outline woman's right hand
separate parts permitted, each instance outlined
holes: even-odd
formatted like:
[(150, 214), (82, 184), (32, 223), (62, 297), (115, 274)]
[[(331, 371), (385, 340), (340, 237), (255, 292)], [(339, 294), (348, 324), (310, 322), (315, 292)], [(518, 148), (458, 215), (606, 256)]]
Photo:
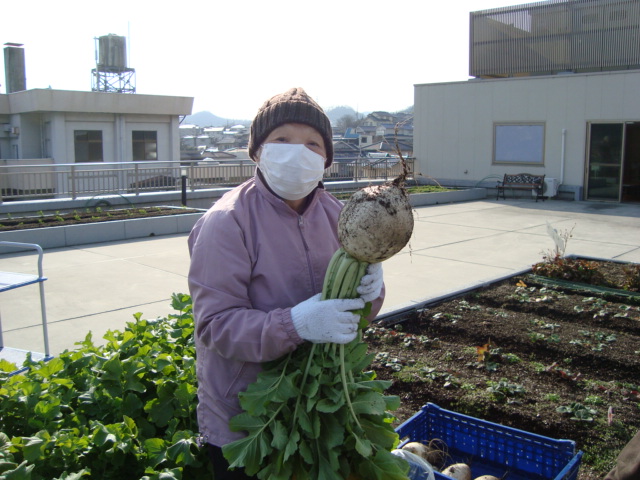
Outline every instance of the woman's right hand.
[(363, 298), (349, 299), (337, 299), (321, 300), (321, 294), (317, 294), (293, 307), (290, 312), (294, 326), (299, 336), (304, 339), (316, 343), (334, 343), (345, 344), (350, 342), (356, 337), (360, 316), (352, 311), (364, 308), (365, 304)]

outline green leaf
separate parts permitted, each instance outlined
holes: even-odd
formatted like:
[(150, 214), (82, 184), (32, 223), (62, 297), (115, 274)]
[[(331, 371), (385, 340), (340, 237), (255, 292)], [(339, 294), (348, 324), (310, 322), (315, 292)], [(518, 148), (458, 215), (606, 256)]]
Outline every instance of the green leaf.
[(27, 461), (23, 461), (17, 468), (4, 472), (2, 476), (3, 480), (30, 480), (32, 471), (35, 467), (35, 465), (28, 465)]
[(36, 437), (29, 437), (23, 439), (24, 443), (23, 452), (24, 457), (29, 463), (33, 463), (39, 460), (44, 454), (45, 447), (45, 442), (42, 438)]
[(46, 362), (42, 362), (39, 368), (35, 369), (32, 368), (32, 375), (37, 375), (47, 379), (56, 374), (60, 372), (64, 369), (64, 362), (60, 358), (56, 357)]
[(149, 415), (149, 419), (159, 427), (165, 427), (174, 415), (174, 410), (171, 404), (171, 400), (167, 399), (161, 400), (156, 397), (145, 404), (144, 409)]
[[(0, 474), (1, 474), (8, 471), (14, 470), (18, 465), (17, 463), (10, 461), (6, 461), (0, 460)], [(0, 477), (0, 478), (4, 478), (5, 477)]]
[(131, 393), (127, 393), (124, 398), (121, 405), (121, 409), (123, 414), (133, 418), (138, 417), (142, 413), (143, 409), (143, 404), (137, 395)]
[(368, 418), (360, 418), (360, 424), (365, 432), (366, 438), (370, 440), (373, 444), (380, 446), (382, 448), (389, 450), (393, 449), (398, 443), (399, 439), (398, 435), (393, 428), (391, 424), (378, 420), (379, 417), (372, 417)]
[(366, 389), (375, 391), (382, 392), (390, 388), (393, 382), (388, 380), (370, 380), (366, 381), (361, 381), (355, 384), (354, 383), (354, 388), (359, 389)]
[(334, 402), (333, 400), (325, 398), (316, 403), (316, 407), (317, 411), (324, 413), (333, 413), (340, 409), (345, 403), (344, 396), (341, 396), (338, 402)]
[(320, 434), (320, 423), (318, 415), (312, 411), (307, 413), (304, 409), (300, 409), (298, 413), (299, 415), (298, 419), (300, 427), (306, 432), (309, 438), (317, 438)]
[(247, 413), (242, 413), (235, 416), (229, 421), (229, 426), (232, 431), (246, 431), (251, 432), (265, 428), (265, 422), (261, 418), (253, 416)]
[(156, 472), (151, 476), (145, 476), (140, 479), (142, 480), (183, 480), (182, 469), (178, 468), (170, 469), (165, 468), (160, 472)]
[(43, 400), (36, 404), (33, 410), (34, 414), (45, 419), (50, 421), (60, 416), (61, 416), (60, 405), (60, 400), (57, 398), (52, 398), (48, 396)]
[(114, 381), (120, 381), (122, 374), (123, 370), (121, 361), (119, 355), (115, 355), (102, 365), (102, 370), (101, 381), (107, 381), (111, 380)]
[(0, 359), (0, 371), (3, 372), (10, 373), (18, 369), (17, 365), (4, 359)]
[(309, 442), (304, 441), (300, 441), (299, 446), (299, 451), (302, 458), (306, 463), (308, 465), (313, 465), (316, 463), (314, 455)]
[(172, 296), (172, 302), (171, 304), (173, 309), (179, 311), (184, 311), (191, 307), (192, 304), (191, 297), (188, 295), (180, 293), (174, 293)]
[(384, 396), (383, 398), (385, 402), (385, 407), (387, 411), (394, 411), (401, 407), (401, 401), (399, 397), (395, 395), (390, 395), (392, 396)]
[(363, 457), (370, 457), (373, 451), (372, 445), (370, 441), (365, 439), (362, 439), (354, 434), (356, 451)]
[(68, 473), (64, 473), (59, 477), (54, 480), (77, 480), (85, 476), (90, 477), (92, 472), (88, 469), (84, 469), (83, 467), (83, 469), (77, 472)]
[(386, 406), (385, 401), (382, 396), (374, 392), (364, 391), (366, 392), (358, 393), (357, 395), (352, 401), (353, 410), (354, 410), (356, 414), (377, 415), (384, 415)]
[(275, 421), (270, 424), (270, 427), (273, 437), (271, 444), (272, 447), (277, 450), (283, 450), (286, 446), (288, 442), (288, 433), (287, 428), (279, 421)]
[(109, 432), (105, 425), (95, 421), (95, 426), (92, 437), (92, 441), (96, 446), (100, 447), (104, 447), (105, 445), (114, 443), (117, 440), (114, 434)]
[(364, 478), (371, 480), (407, 480), (407, 473), (409, 469), (408, 463), (403, 459), (392, 454), (388, 451), (380, 449), (376, 453), (374, 459), (360, 464), (358, 468), (358, 473)]
[(198, 462), (197, 461), (191, 450), (195, 443), (192, 439), (181, 439), (177, 441), (167, 449), (167, 457), (174, 461), (179, 466), (192, 465)]
[(272, 451), (267, 442), (265, 436), (259, 436), (251, 435), (223, 446), (223, 454), (230, 464), (230, 468), (240, 467), (244, 466), (246, 473), (251, 476), (256, 474), (261, 468), (262, 459), (268, 455)]
[(322, 431), (321, 438), (324, 445), (329, 450), (344, 444), (346, 431), (345, 430), (344, 422), (336, 415), (325, 415), (322, 419)]
[(289, 436), (287, 440), (287, 443), (284, 449), (284, 453), (283, 458), (284, 461), (288, 460), (298, 449), (298, 443), (300, 439), (300, 435), (298, 431), (294, 430)]

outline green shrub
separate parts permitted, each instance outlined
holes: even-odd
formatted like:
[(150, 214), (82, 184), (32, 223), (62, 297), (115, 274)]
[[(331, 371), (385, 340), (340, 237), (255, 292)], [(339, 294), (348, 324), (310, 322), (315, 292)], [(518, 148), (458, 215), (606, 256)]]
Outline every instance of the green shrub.
[(106, 345), (95, 346), (90, 334), (73, 351), (66, 351), (46, 362), (33, 362), (29, 357), (24, 365), (30, 367), (25, 373), (12, 376), (0, 371), (0, 478), (33, 480), (94, 478), (99, 479), (211, 479), (206, 453), (197, 444), (195, 354), (193, 338), (194, 326), (189, 295), (174, 294), (171, 305), (179, 312), (157, 320), (143, 320), (140, 314), (135, 315), (136, 321), (128, 323), (124, 332), (110, 331), (105, 335)]

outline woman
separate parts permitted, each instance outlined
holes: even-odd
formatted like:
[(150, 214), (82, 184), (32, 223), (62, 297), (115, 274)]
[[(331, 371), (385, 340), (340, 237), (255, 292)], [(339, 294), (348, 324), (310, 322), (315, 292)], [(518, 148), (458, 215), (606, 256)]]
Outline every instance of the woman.
[(382, 270), (379, 264), (370, 266), (358, 289), (359, 299), (320, 301), (324, 276), (330, 259), (339, 246), (337, 235), (337, 219), (343, 205), (324, 189), (321, 182), (324, 170), (332, 164), (333, 155), (331, 122), (321, 108), (299, 87), (267, 99), (251, 124), (249, 155), (258, 164), (254, 177), (226, 194), (196, 223), (189, 237), (190, 260), (189, 283), (195, 316), (198, 387), (198, 421), (201, 435), (210, 452), (216, 480), (248, 478), (242, 471), (230, 472), (221, 450), (221, 446), (243, 437), (242, 433), (230, 431), (228, 421), (241, 411), (237, 394), (255, 381), (263, 363), (280, 357), (295, 349), (305, 341), (347, 343), (355, 338), (359, 316), (350, 312), (364, 307), (365, 302), (373, 301), (372, 318), (379, 312), (383, 298)]

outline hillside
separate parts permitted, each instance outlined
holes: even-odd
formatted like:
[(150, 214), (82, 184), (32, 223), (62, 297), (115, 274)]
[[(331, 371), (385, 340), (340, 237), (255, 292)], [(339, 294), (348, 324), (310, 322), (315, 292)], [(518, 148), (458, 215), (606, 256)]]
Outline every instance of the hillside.
[[(182, 123), (197, 125), (200, 127), (223, 127), (236, 125), (240, 124), (249, 126), (252, 119), (231, 119), (219, 117), (208, 111), (201, 111), (187, 116)], [(347, 115), (362, 117), (367, 116), (370, 112), (357, 112), (352, 107), (346, 106), (337, 106), (326, 109), (326, 113), (332, 123), (335, 124), (343, 117)], [(413, 110), (413, 107), (409, 107), (401, 112), (408, 112)]]

